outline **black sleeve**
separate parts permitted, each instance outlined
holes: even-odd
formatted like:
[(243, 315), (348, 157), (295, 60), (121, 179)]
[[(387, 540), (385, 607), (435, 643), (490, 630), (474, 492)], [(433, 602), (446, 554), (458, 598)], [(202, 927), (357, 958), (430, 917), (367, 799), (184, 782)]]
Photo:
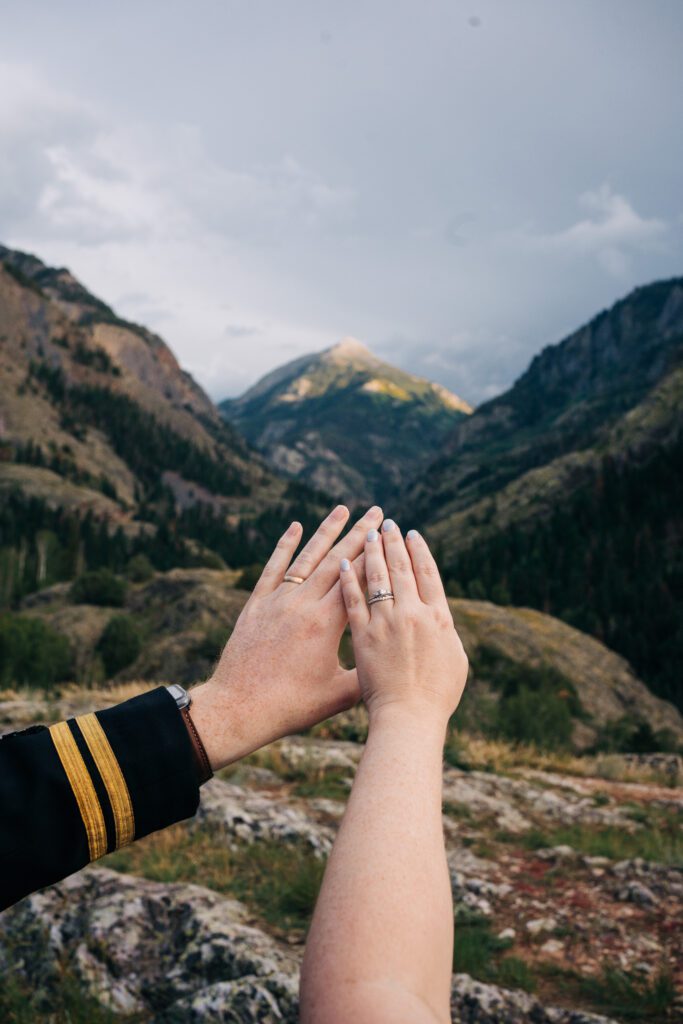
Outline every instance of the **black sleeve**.
[(89, 714), (49, 727), (35, 727), (0, 738), (0, 909), (7, 907), (29, 893), (61, 879), (116, 848), (194, 814), (200, 801), (197, 770), (187, 729), (171, 695), (162, 687), (96, 714)]

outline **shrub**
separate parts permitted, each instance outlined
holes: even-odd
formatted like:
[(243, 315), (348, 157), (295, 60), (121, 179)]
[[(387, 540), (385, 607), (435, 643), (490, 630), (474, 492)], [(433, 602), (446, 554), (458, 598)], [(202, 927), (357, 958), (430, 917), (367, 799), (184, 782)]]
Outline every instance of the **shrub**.
[(675, 736), (666, 729), (655, 732), (648, 722), (637, 720), (630, 716), (624, 716), (619, 719), (605, 723), (599, 731), (593, 750), (596, 753), (641, 753), (678, 752), (679, 748)]
[(122, 607), (125, 601), (127, 587), (125, 581), (107, 569), (100, 569), (87, 572), (76, 579), (71, 588), (70, 595), (73, 603), (78, 603), (112, 607)]
[(126, 568), (126, 575), (128, 579), (135, 583), (144, 583), (149, 581), (154, 575), (154, 566), (148, 557), (144, 553), (140, 553), (133, 556), (129, 561)]
[(523, 686), (515, 695), (501, 701), (499, 729), (501, 735), (513, 741), (533, 744), (542, 749), (554, 749), (567, 747), (571, 738), (572, 720), (568, 705), (558, 694), (544, 690), (534, 690)]
[(0, 683), (5, 686), (15, 683), (49, 688), (56, 682), (67, 679), (71, 673), (72, 661), (70, 646), (67, 639), (38, 619), (9, 614), (0, 617)]
[(139, 628), (131, 616), (123, 614), (112, 617), (107, 624), (101, 635), (97, 645), (97, 651), (101, 655), (107, 677), (111, 677), (134, 661), (140, 653), (141, 647), (141, 638)]
[(207, 660), (213, 663), (219, 659), (228, 638), (229, 632), (225, 627), (216, 626), (208, 629), (204, 635), (192, 646), (191, 651), (192, 654)]
[(245, 567), (236, 581), (235, 587), (239, 589), (249, 590), (253, 590), (260, 577), (264, 566), (260, 563), (254, 563)]

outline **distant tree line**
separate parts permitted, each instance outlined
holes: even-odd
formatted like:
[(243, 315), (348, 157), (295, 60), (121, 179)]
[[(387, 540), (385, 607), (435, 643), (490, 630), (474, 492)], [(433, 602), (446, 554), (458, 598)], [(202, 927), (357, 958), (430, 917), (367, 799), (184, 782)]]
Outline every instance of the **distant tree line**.
[(18, 489), (3, 496), (0, 505), (0, 607), (13, 607), (27, 594), (60, 581), (72, 580), (89, 571), (106, 569), (140, 579), (143, 565), (162, 571), (177, 567), (204, 565), (220, 568), (224, 563), (236, 568), (263, 564), (278, 538), (292, 519), (299, 519), (309, 533), (319, 519), (319, 506), (305, 493), (263, 512), (260, 516), (230, 525), (209, 506), (198, 504), (178, 515), (171, 499), (150, 510), (148, 522), (133, 536), (88, 511), (84, 514), (53, 507), (41, 499), (27, 497)]
[(590, 482), (567, 495), (546, 518), (540, 518), (527, 527), (513, 525), (477, 542), (446, 566), (448, 591), (520, 606), (530, 606), (552, 614), (597, 637), (626, 658), (654, 692), (683, 708), (683, 439), (681, 433), (672, 444), (658, 448), (644, 463), (605, 457)]

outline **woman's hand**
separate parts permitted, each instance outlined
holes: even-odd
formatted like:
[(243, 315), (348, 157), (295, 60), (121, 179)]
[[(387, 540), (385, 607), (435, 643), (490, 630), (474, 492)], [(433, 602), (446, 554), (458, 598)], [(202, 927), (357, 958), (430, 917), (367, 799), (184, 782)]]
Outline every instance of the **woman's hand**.
[(300, 1001), (302, 1024), (332, 1024), (409, 1021), (419, 1024), (446, 1024), (450, 1019), (450, 996), (453, 959), (453, 904), (442, 829), (442, 752), (447, 720), (459, 702), (467, 677), (467, 660), (454, 626), (437, 568), (424, 540), (412, 530), (405, 544), (395, 523), (386, 521), (381, 537), (372, 529), (365, 544), (365, 570), (370, 598), (378, 591), (393, 591), (394, 597), (368, 605), (353, 564), (345, 559), (341, 566), (341, 585), (351, 626), (360, 686), (369, 712), (370, 730), (350, 797), (328, 864), (310, 932), (303, 964)]
[[(349, 519), (348, 508), (338, 505), (324, 521), (293, 562), (292, 558), (301, 539), (302, 525), (293, 522), (278, 543), (238, 621), (211, 679), (193, 690), (192, 718), (215, 770), (284, 735), (297, 732), (353, 705), (360, 698), (356, 670), (343, 670), (338, 661), (338, 646), (347, 620), (338, 578), (340, 558), (355, 559), (362, 553), (367, 531), (381, 523), (382, 513), (378, 507), (371, 508), (342, 541), (332, 547)], [(285, 574), (305, 578), (303, 583), (284, 582)]]
[(392, 591), (394, 598), (368, 605), (356, 572), (348, 559), (343, 560), (340, 575), (343, 595), (351, 627), (355, 657), (361, 691), (371, 721), (389, 708), (405, 709), (413, 716), (428, 715), (443, 720), (444, 725), (459, 703), (467, 679), (468, 661), (456, 631), (436, 564), (425, 540), (414, 530), (409, 531), (406, 544), (393, 520), (385, 520), (381, 535), (374, 528), (369, 531), (365, 546), (365, 572), (370, 597), (378, 590)]

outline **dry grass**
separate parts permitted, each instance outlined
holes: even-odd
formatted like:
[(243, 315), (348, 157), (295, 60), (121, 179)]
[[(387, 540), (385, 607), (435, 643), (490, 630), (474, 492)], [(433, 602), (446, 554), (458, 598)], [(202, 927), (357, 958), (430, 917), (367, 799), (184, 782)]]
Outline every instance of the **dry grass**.
[(672, 779), (671, 774), (662, 769), (646, 765), (628, 764), (620, 754), (604, 754), (592, 756), (581, 756), (566, 752), (548, 752), (529, 745), (510, 743), (504, 740), (484, 738), (465, 733), (457, 733), (454, 740), (454, 762), (473, 770), (489, 771), (498, 774), (506, 774), (516, 769), (527, 768), (559, 774), (598, 778), (616, 782), (652, 784), (670, 786), (681, 781), (677, 778)]

